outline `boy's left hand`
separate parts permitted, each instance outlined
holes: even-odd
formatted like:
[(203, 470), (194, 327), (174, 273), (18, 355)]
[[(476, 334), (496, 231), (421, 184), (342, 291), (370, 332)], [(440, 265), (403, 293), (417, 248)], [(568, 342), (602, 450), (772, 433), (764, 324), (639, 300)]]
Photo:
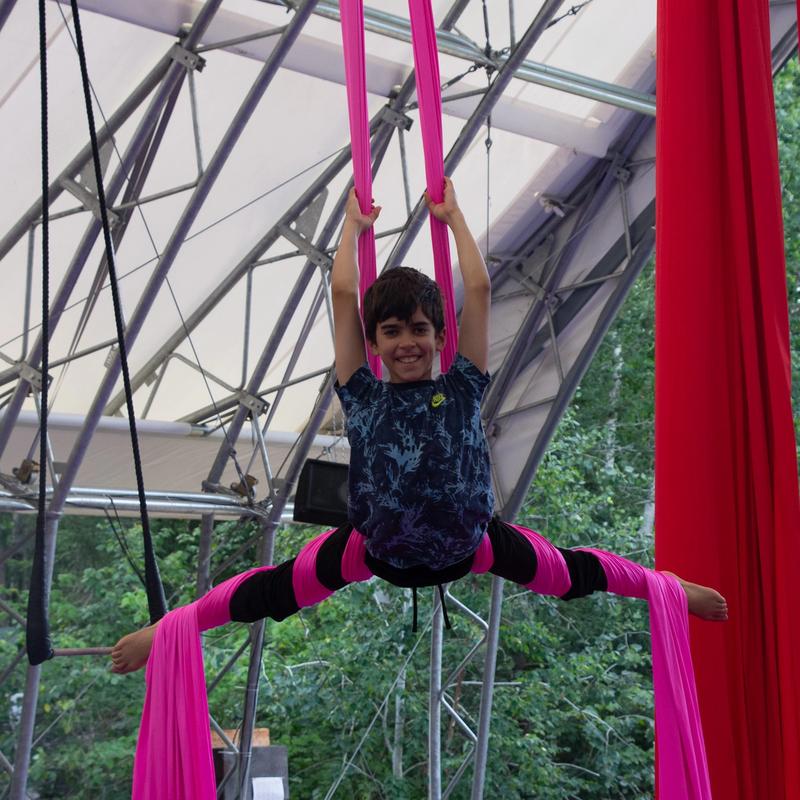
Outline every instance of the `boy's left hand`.
[(458, 204), (453, 184), (449, 177), (444, 177), (444, 194), (442, 203), (435, 203), (426, 190), (424, 194), (424, 198), (429, 211), (435, 218), (450, 225), (462, 214)]

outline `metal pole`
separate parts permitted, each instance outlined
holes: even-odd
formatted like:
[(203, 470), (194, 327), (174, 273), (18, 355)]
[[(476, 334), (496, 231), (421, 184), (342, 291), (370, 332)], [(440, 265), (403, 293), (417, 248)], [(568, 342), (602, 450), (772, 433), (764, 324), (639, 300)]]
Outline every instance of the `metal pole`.
[[(36, 713), (41, 669), (41, 665), (29, 666), (28, 666), (14, 766), (14, 772), (10, 796), (11, 800), (27, 800), (27, 783)], [(52, 583), (55, 549), (59, 519), (58, 515), (48, 511), (44, 530), (44, 554), (45, 570), (44, 574), (45, 592), (45, 607), (49, 606), (49, 596)]]
[(10, 14), (16, 4), (16, 0), (3, 0), (0, 3), (0, 29), (1, 31)]
[(443, 617), (440, 599), (438, 593), (438, 587), (433, 587), (433, 616), (431, 632), (431, 648), (429, 677), (428, 730), (428, 800), (441, 800), (442, 788), (441, 763), (441, 720), (442, 674)]
[[(508, 59), (499, 70), (494, 80), (465, 124), (445, 160), (444, 169), (446, 175), (451, 175), (465, 153), (526, 55), (537, 41), (558, 9), (562, 4), (562, 0), (545, 0), (535, 18)], [(387, 259), (386, 266), (390, 268), (401, 263), (424, 221), (427, 211), (424, 201), (420, 200), (408, 220), (405, 232), (399, 237)]]
[[(262, 548), (262, 563), (271, 562), (272, 558), (275, 531), (279, 523), (283, 508), (294, 487), (318, 429), (324, 418), (332, 398), (333, 375), (334, 371), (332, 367), (327, 379), (322, 386), (310, 418), (298, 441), (294, 454), (285, 474), (283, 488), (277, 495), (269, 516), (263, 527), (264, 537)], [(265, 621), (262, 620), (253, 627), (253, 645), (249, 667), (240, 743), (239, 769), (240, 800), (250, 800), (249, 780), (252, 743), (258, 687), (260, 675)]]
[(475, 762), (471, 800), (482, 800), (484, 791), (485, 774), (488, 757), (488, 748), (497, 653), (499, 641), (499, 631), (502, 606), (504, 581), (501, 577), (493, 576), (491, 602), (487, 636), (487, 647), (485, 659), (477, 741), (475, 745)]

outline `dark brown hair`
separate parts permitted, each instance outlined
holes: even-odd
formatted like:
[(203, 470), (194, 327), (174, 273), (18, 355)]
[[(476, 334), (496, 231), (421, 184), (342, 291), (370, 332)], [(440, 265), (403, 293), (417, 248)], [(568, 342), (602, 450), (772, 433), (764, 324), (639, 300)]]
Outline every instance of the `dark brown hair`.
[(397, 267), (384, 271), (368, 289), (364, 297), (363, 314), (366, 338), (371, 342), (376, 342), (376, 331), (378, 324), (394, 316), (408, 324), (417, 308), (419, 307), (432, 324), (437, 335), (444, 331), (444, 317), (442, 297), (437, 283), (416, 269), (408, 267)]

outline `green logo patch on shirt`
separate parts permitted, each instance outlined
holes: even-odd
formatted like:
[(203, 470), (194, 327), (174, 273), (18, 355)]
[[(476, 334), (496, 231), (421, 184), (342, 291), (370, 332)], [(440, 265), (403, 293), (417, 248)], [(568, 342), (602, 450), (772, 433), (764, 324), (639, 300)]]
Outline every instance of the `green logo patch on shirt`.
[(446, 399), (444, 395), (440, 393), (436, 393), (432, 398), (431, 403), (431, 407), (435, 409), (439, 407), (444, 403)]

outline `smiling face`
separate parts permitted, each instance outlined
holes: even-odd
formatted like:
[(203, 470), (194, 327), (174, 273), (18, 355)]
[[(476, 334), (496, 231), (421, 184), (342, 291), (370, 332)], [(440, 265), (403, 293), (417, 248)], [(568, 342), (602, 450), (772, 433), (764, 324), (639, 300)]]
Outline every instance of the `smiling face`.
[(431, 379), (434, 356), (443, 349), (445, 338), (444, 331), (437, 334), (432, 323), (419, 306), (409, 320), (405, 321), (393, 316), (378, 323), (376, 327), (376, 341), (368, 343), (372, 353), (379, 356), (387, 369), (392, 383), (403, 383)]

